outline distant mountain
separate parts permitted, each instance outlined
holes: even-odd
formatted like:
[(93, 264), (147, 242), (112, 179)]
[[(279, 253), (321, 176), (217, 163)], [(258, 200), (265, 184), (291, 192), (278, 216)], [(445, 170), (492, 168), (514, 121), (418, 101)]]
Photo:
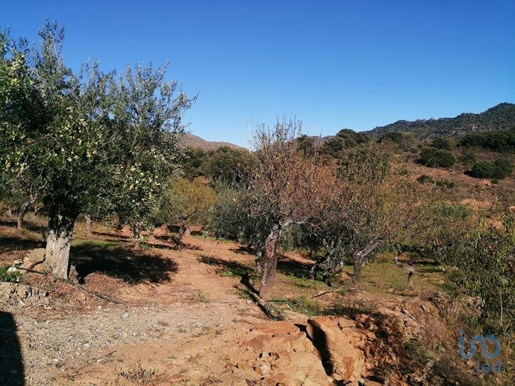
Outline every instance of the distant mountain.
[(410, 132), (420, 139), (432, 139), (436, 137), (460, 137), (472, 132), (486, 131), (505, 130), (515, 128), (515, 104), (507, 103), (503, 103), (491, 108), (480, 114), (466, 113), (461, 114), (453, 118), (445, 118), (410, 121), (401, 120), (385, 126), (377, 127), (366, 133), (376, 138), (379, 138), (390, 132)]
[(233, 149), (245, 150), (245, 149), (237, 145), (231, 143), (219, 141), (214, 142), (205, 140), (200, 137), (187, 133), (185, 133), (181, 139), (181, 145), (185, 147), (190, 147), (202, 150), (206, 152), (215, 150), (221, 147), (227, 146)]

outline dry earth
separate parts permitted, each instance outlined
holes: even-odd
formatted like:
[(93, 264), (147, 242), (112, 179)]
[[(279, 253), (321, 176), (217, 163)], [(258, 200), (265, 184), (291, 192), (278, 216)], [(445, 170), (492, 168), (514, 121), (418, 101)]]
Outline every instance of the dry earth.
[[(425, 368), (414, 368), (400, 355), (405, 341), (427, 335), (427, 325), (435, 336), (445, 334), (434, 302), (416, 297), (375, 299), (375, 313), (356, 312), (340, 318), (319, 317), (310, 319), (305, 315), (288, 312), (288, 321), (271, 323), (255, 302), (241, 295), (245, 287), (238, 276), (216, 273), (224, 267), (252, 267), (253, 259), (236, 244), (186, 236), (183, 248), (177, 250), (164, 231), (148, 238), (150, 246), (132, 244), (127, 233), (118, 234), (100, 227), (92, 236), (78, 230), (78, 242), (72, 251), (79, 276), (84, 279), (84, 284), (56, 282), (41, 274), (27, 273), (23, 285), (0, 283), (1, 368), (0, 385), (240, 385), (431, 385)], [(19, 233), (5, 223), (0, 229), (0, 262), (10, 262), (23, 256), (28, 249), (41, 247), (34, 232)], [(288, 264), (307, 264), (300, 255), (289, 255)], [(278, 282), (276, 292), (286, 296), (287, 287)], [(352, 295), (364, 301), (372, 298), (365, 294)]]

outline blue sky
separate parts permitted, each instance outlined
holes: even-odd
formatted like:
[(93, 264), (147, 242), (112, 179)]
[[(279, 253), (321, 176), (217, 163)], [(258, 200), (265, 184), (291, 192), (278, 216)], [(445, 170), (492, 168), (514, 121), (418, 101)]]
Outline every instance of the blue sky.
[(128, 64), (153, 62), (158, 66), (170, 59), (169, 80), (178, 80), (189, 95), (199, 94), (199, 99), (184, 118), (191, 124), (187, 130), (208, 140), (222, 140), (246, 146), (249, 118), (254, 128), (258, 123), (273, 125), (277, 116), (293, 114), (304, 123), (304, 132), (313, 135), (332, 135), (344, 127), (362, 131), (403, 119), (452, 117), (464, 112), (479, 113), (502, 102), (515, 103), (515, 0), (480, 0), (330, 1), (157, 1), (87, 0), (49, 1), (0, 0), (0, 28), (10, 27), (12, 37), (26, 37), (32, 41), (38, 41), (37, 33), (46, 18), (58, 21), (66, 30), (64, 61), (75, 70), (88, 58), (99, 59), (104, 70), (123, 69)]

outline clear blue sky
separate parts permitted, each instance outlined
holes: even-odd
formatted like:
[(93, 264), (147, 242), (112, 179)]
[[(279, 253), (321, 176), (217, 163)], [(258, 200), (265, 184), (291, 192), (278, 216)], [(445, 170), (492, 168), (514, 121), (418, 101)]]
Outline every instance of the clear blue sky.
[(128, 64), (153, 62), (160, 65), (170, 59), (169, 80), (180, 81), (189, 95), (199, 94), (199, 100), (186, 115), (190, 131), (208, 140), (223, 140), (246, 146), (247, 122), (273, 124), (277, 115), (292, 114), (304, 122), (304, 132), (314, 135), (331, 135), (344, 128), (362, 131), (403, 119), (452, 117), (464, 112), (479, 113), (502, 102), (515, 103), (515, 0), (499, 0), (313, 1), (171, 1), (167, 0), (129, 1), (100, 0), (94, 1), (0, 0), (0, 27), (10, 27), (12, 36), (38, 41), (37, 33), (46, 18), (57, 21), (66, 28), (65, 62), (76, 70), (87, 58), (100, 59), (103, 70), (122, 69)]

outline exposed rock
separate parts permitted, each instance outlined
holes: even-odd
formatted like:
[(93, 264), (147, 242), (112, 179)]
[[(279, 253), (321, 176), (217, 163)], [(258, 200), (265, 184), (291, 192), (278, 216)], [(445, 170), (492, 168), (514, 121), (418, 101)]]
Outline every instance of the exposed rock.
[(39, 248), (31, 250), (24, 258), (23, 261), (21, 268), (28, 270), (33, 270), (38, 264), (42, 263), (45, 259), (45, 249), (43, 248)]
[[(342, 380), (354, 382), (356, 385), (360, 379), (367, 375), (367, 370), (365, 364), (365, 358), (363, 350), (364, 346), (364, 336), (354, 328), (352, 328), (351, 321), (346, 321), (342, 318), (321, 317), (314, 319), (308, 319), (307, 332), (322, 356), (322, 361), (328, 374), (340, 376)], [(340, 326), (340, 323), (346, 327), (343, 332)]]

